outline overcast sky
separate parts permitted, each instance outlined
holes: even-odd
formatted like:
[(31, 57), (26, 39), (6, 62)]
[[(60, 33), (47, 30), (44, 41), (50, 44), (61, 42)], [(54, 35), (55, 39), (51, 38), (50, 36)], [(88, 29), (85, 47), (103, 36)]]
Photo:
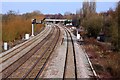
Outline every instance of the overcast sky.
[[(79, 10), (82, 6), (82, 2), (2, 2), (2, 13), (6, 13), (10, 10), (12, 10), (20, 13), (20, 14), (28, 12), (31, 12), (35, 10), (39, 10), (40, 11), (44, 14), (55, 14), (59, 13), (64, 14), (65, 12), (69, 12), (76, 13), (76, 10)], [(109, 8), (115, 9), (116, 5), (116, 2), (97, 2), (96, 5), (96, 10), (97, 12), (101, 12), (109, 10)]]

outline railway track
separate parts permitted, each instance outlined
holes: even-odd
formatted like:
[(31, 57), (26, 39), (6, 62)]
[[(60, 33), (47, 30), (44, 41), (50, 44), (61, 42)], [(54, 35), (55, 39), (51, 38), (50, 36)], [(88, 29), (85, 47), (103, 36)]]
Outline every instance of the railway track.
[(46, 31), (50, 28), (48, 28), (46, 29), (35, 37), (36, 38), (33, 38), (21, 44), (14, 49), (7, 52), (4, 52), (0, 54), (0, 58), (2, 58), (2, 61), (0, 61), (0, 64), (6, 61), (10, 58), (17, 54), (18, 53), (22, 50), (26, 48), (28, 46), (29, 46), (36, 41), (46, 33)]
[[(21, 65), (19, 65), (19, 67), (13, 71), (12, 69), (12, 72), (7, 75), (9, 76), (5, 76), (4, 80), (5, 79), (10, 78), (14, 78), (18, 77), (16, 78), (21, 78), (21, 80), (24, 80), (26, 78), (35, 78), (35, 79), (39, 78), (39, 77), (48, 61), (50, 56), (52, 53), (58, 41), (60, 34), (60, 30), (58, 27), (54, 30), (53, 30), (51, 34), (48, 34), (52, 36), (48, 36), (50, 37), (45, 39), (43, 43), (39, 43), (42, 45), (39, 45), (39, 48), (38, 46), (36, 50), (38, 51), (32, 51), (34, 52), (34, 56), (32, 53), (27, 60)], [(28, 67), (27, 65), (26, 68), (24, 68), (27, 63), (28, 65), (31, 61), (31, 63)], [(28, 53), (26, 54), (31, 54), (29, 53)], [(20, 70), (23, 69), (22, 71)], [(54, 43), (53, 41), (54, 39)]]
[[(12, 55), (12, 57), (8, 57), (6, 61), (2, 62), (0, 65), (2, 65), (2, 68), (0, 72), (3, 72), (4, 70), (16, 62), (17, 60), (19, 60), (19, 58), (20, 58), (23, 56), (28, 52), (31, 51), (33, 47), (34, 48), (38, 43), (41, 42), (42, 40), (40, 40), (40, 36), (39, 39), (37, 38), (37, 40), (35, 40), (36, 42), (33, 43), (31, 44), (32, 45), (32, 47), (31, 46), (26, 46), (24, 47), (25, 49), (21, 50), (20, 52), (12, 53), (6, 55), (6, 56), (8, 55)], [(3, 59), (6, 58), (5, 56), (1, 58)], [(48, 31), (48, 33), (51, 31)], [(12, 54), (15, 54), (15, 55), (12, 55)], [(24, 45), (23, 45), (24, 46)], [(25, 47), (26, 47), (26, 48)], [(19, 49), (19, 48), (18, 48)]]
[[(9, 61), (8, 65), (4, 67), (3, 68), (1, 72), (3, 77), (3, 79), (20, 78), (21, 80), (25, 80), (27, 78), (34, 78), (34, 80), (38, 80), (36, 79), (41, 78), (40, 76), (44, 70), (48, 62), (50, 57), (56, 46), (58, 42), (60, 34), (60, 29), (58, 26), (52, 27), (50, 31), (49, 32), (47, 28), (43, 33), (43, 34), (37, 36), (37, 38), (31, 39), (32, 40), (26, 42), (26, 45), (25, 43), (15, 49), (15, 50), (9, 52), (11, 53), (7, 54), (7, 53), (1, 55), (0, 58), (3, 58), (3, 60), (0, 64), (2, 64), (6, 62)], [(67, 28), (63, 28), (65, 31), (67, 39), (66, 38), (67, 44), (66, 53), (64, 66), (64, 70), (62, 76), (63, 76), (63, 80), (67, 78), (72, 78), (77, 80), (78, 76), (78, 65), (76, 61), (79, 60), (77, 56), (75, 48), (76, 48), (73, 40), (72, 35), (68, 29)], [(47, 30), (49, 34), (47, 35), (42, 39), (41, 38), (46, 32)], [(27, 47), (29, 47), (28, 50), (30, 51), (25, 51), (25, 49), (23, 49)], [(31, 45), (35, 45), (34, 47), (30, 48)], [(20, 57), (15, 57), (16, 55)], [(94, 73), (96, 72), (91, 71)], [(2, 65), (4, 66), (6, 64)], [(23, 53), (24, 51), (24, 55)], [(13, 60), (15, 61), (12, 61)], [(92, 68), (91, 69), (92, 71)]]
[(72, 78), (77, 79), (77, 70), (76, 59), (74, 45), (73, 40), (70, 32), (68, 32), (70, 31), (66, 29), (66, 28), (64, 28), (67, 36), (67, 44), (66, 55), (64, 68), (63, 79), (64, 80), (66, 78)]
[[(16, 56), (18, 53), (11, 58), (10, 59), (13, 60), (12, 63), (4, 67), (2, 64), (3, 67), (1, 67), (5, 69), (2, 69), (1, 74), (2, 72), (2, 77), (5, 78), (7, 78), (9, 76), (16, 70), (25, 62), (36, 52), (37, 52), (40, 45), (45, 44), (43, 43), (47, 41), (45, 40), (47, 40), (52, 36), (50, 35), (54, 32), (53, 31), (52, 29), (50, 32), (50, 34), (49, 34), (42, 40), (41, 41), (39, 36), (39, 38), (36, 42), (36, 44), (35, 42), (32, 44), (31, 45), (37, 44), (38, 45), (36, 45), (29, 50), (28, 52), (24, 52), (23, 56), (22, 54), (22, 50), (21, 52), (21, 56), (17, 56), (20, 57), (16, 59), (14, 56)], [(38, 40), (40, 42), (38, 43), (37, 42)], [(29, 45), (28, 47), (30, 47)], [(11, 60), (9, 60), (9, 61), (10, 61)], [(7, 63), (6, 62), (6, 64), (7, 64)]]
[(0, 53), (0, 58), (1, 58), (9, 54), (9, 56), (11, 52), (12, 53), (16, 50), (20, 48), (22, 49), (20, 50), (24, 49), (20, 47), (24, 46), (22, 45), (27, 45), (33, 41), (35, 41), (35, 39), (41, 36), (41, 37), (45, 34), (43, 33), (47, 33), (45, 32), (51, 27), (45, 27), (45, 28), (42, 32), (37, 35), (35, 35), (37, 36), (29, 39), (29, 40), (22, 43), (16, 46), (18, 47), (14, 48), (14, 47), (7, 51), (2, 53)]
[[(38, 77), (41, 75), (50, 57), (56, 46), (58, 42), (60, 35), (60, 30), (57, 26), (58, 29), (56, 34), (53, 40), (54, 40), (54, 44), (52, 40), (49, 47), (49, 50), (48, 48), (44, 53), (45, 55), (45, 53), (49, 56), (44, 56), (45, 59), (46, 57), (46, 59), (43, 64), (38, 73), (37, 72), (37, 77), (36, 75), (35, 80), (36, 80), (41, 77)], [(49, 52), (46, 51), (48, 50)]]
[[(79, 60), (78, 57), (75, 57), (79, 54), (76, 55), (76, 48), (75, 50), (76, 46), (75, 48), (74, 43), (72, 36), (72, 35), (68, 29), (66, 28), (64, 28), (66, 33), (67, 39), (67, 45), (66, 54), (65, 63), (64, 67), (63, 80), (67, 78), (71, 78), (77, 80), (78, 79), (78, 75), (80, 77), (81, 74), (79, 72), (81, 72), (76, 70), (80, 70), (78, 66), (80, 65), (84, 65), (83, 64), (79, 64), (77, 61)], [(89, 79), (99, 80), (100, 80), (100, 79), (94, 70), (92, 64), (89, 59), (87, 55), (86, 57), (86, 54), (84, 51), (85, 54), (84, 54), (86, 58), (86, 61), (88, 61), (87, 67), (88, 65), (90, 69), (90, 71), (93, 75), (92, 76), (88, 76), (91, 78)], [(79, 73), (79, 75), (77, 74)]]

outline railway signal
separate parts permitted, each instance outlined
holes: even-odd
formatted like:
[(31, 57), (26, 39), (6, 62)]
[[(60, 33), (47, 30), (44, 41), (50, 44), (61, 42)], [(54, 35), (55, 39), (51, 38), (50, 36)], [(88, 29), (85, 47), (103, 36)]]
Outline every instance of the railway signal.
[(32, 35), (30, 36), (34, 36), (34, 24), (36, 24), (36, 19), (32, 19)]

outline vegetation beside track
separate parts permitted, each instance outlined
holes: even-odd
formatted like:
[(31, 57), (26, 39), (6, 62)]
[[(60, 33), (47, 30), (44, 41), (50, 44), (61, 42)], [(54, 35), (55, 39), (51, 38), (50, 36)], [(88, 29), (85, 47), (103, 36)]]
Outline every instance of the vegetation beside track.
[(94, 68), (97, 73), (100, 77), (101, 78), (120, 78), (120, 73), (119, 75), (120, 69), (120, 52), (115, 52), (111, 51), (110, 46), (110, 44), (108, 43), (102, 43), (97, 41), (93, 38), (89, 38), (91, 39), (85, 39), (85, 45), (83, 45), (89, 57), (92, 62)]
[[(119, 45), (120, 39), (119, 33), (120, 23), (120, 2), (116, 3), (116, 8), (114, 10), (110, 9), (108, 11), (99, 13), (89, 13), (89, 8), (92, 6), (88, 6), (90, 5), (86, 3), (88, 7), (85, 8), (85, 4), (83, 7), (80, 12), (82, 12), (77, 14), (79, 16), (72, 20), (75, 22), (78, 21), (75, 24), (76, 27), (79, 28), (82, 26), (85, 30), (84, 29), (84, 34), (80, 35), (84, 38), (84, 42), (85, 44), (83, 45), (89, 57), (92, 62), (94, 68), (97, 73), (100, 77), (101, 78), (120, 78), (120, 43)], [(104, 40), (100, 42), (98, 40), (97, 42), (97, 37), (102, 34), (104, 36)], [(76, 34), (76, 31), (73, 31), (74, 34)], [(95, 5), (93, 9), (97, 8), (95, 7)], [(83, 14), (80, 14), (82, 13), (83, 11)]]
[[(13, 11), (10, 11), (6, 14), (2, 14), (2, 41), (4, 42), (8, 42), (9, 46), (12, 46), (21, 41), (21, 39), (23, 39), (25, 35), (26, 34), (30, 34), (31, 36), (31, 25), (32, 27), (31, 23), (32, 25), (31, 19), (39, 19), (37, 20), (41, 19), (41, 21), (44, 17), (45, 16), (38, 11), (34, 11), (30, 13), (21, 14), (23, 15), (17, 13)], [(35, 24), (35, 29), (34, 27), (35, 34), (38, 34), (41, 30), (44, 25), (45, 24)]]

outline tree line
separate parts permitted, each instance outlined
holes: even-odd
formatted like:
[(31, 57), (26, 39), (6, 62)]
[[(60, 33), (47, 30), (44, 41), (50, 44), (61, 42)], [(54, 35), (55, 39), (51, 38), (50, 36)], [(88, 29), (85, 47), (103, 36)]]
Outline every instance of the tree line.
[[(115, 10), (111, 9), (109, 9), (109, 10), (105, 12), (98, 13), (94, 10), (96, 10), (96, 6), (95, 2), (83, 2), (83, 7), (79, 10), (77, 11), (75, 16), (72, 17), (73, 23), (73, 25), (77, 27), (78, 29), (81, 26), (83, 26), (85, 29), (86, 34), (83, 36), (92, 37), (96, 39), (98, 35), (99, 36), (101, 34), (103, 34), (105, 36), (105, 40), (103, 41), (108, 42), (112, 44), (112, 49), (116, 51), (118, 51), (120, 48), (119, 41), (120, 43), (120, 38), (118, 34), (119, 34), (120, 22), (120, 2), (116, 3), (116, 7)], [(70, 17), (70, 14), (69, 15)]]

